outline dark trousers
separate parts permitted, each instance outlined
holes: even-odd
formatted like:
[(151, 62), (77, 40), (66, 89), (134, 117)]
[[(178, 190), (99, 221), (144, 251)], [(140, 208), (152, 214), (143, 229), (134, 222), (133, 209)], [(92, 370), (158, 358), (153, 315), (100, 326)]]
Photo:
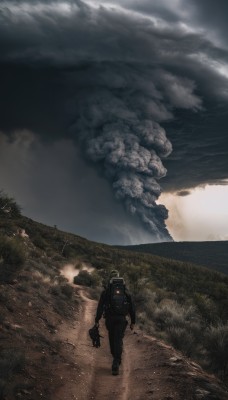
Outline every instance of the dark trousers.
[(108, 316), (110, 317), (106, 317), (106, 322), (105, 320), (107, 331), (108, 329), (109, 336), (110, 350), (112, 355), (115, 360), (121, 361), (121, 359), (123, 348), (123, 339), (125, 331), (127, 324), (126, 318), (123, 316)]

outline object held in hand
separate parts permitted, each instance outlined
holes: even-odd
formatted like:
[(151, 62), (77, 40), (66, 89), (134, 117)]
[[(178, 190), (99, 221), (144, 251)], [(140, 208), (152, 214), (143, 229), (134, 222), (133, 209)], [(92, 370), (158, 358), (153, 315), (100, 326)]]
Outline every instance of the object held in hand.
[(101, 346), (100, 339), (101, 338), (103, 337), (99, 334), (99, 330), (98, 326), (94, 325), (94, 327), (90, 329), (89, 330), (89, 335), (92, 341), (93, 346), (97, 348)]

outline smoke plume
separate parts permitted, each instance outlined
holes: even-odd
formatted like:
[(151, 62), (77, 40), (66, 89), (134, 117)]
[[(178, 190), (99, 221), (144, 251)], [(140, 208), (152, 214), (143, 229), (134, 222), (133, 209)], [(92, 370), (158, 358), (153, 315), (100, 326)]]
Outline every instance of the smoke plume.
[[(164, 122), (172, 119), (175, 108), (196, 112), (202, 109), (202, 99), (194, 93), (196, 88), (195, 79), (198, 74), (205, 87), (209, 87), (214, 80), (213, 64), (203, 61), (216, 56), (222, 60), (226, 54), (199, 33), (195, 33), (178, 22), (171, 24), (153, 14), (147, 17), (144, 13), (131, 12), (119, 6), (115, 7), (109, 4), (103, 5), (96, 1), (84, 2), (80, 0), (70, 1), (13, 1), (5, 1), (0, 7), (0, 64), (8, 78), (7, 84), (3, 76), (2, 85), (8, 99), (9, 84), (12, 92), (9, 104), (2, 100), (3, 114), (3, 127), (6, 132), (13, 129), (26, 128), (39, 134), (43, 137), (49, 135), (48, 140), (57, 140), (59, 135), (78, 144), (85, 159), (94, 164), (99, 172), (105, 176), (112, 186), (115, 196), (125, 207), (151, 234), (151, 240), (158, 241), (172, 240), (165, 224), (168, 213), (165, 207), (156, 203), (161, 191), (159, 182), (167, 173), (162, 160), (171, 153), (172, 147), (162, 126)], [(223, 79), (217, 77), (216, 88), (223, 90)], [(186, 176), (177, 170), (177, 179), (186, 180)], [(13, 117), (9, 106), (12, 102), (14, 113)], [(50, 118), (56, 119), (54, 126)], [(176, 143), (181, 141), (180, 134)], [(207, 57), (203, 56), (207, 50)]]
[[(155, 97), (156, 91), (152, 83), (148, 86), (143, 79), (143, 71), (138, 75), (128, 68), (128, 75), (124, 67), (115, 72), (115, 65), (110, 65), (108, 69), (94, 66), (91, 70), (92, 79), (90, 83), (91, 93), (85, 93), (85, 88), (80, 90), (80, 107), (76, 109), (79, 103), (78, 98), (75, 98), (75, 111), (72, 103), (71, 107), (75, 120), (71, 127), (71, 133), (79, 142), (88, 160), (97, 163), (103, 173), (112, 185), (116, 198), (123, 202), (128, 212), (136, 216), (152, 235), (154, 241), (172, 240), (166, 228), (164, 220), (169, 216), (165, 206), (155, 204), (161, 192), (158, 181), (166, 175), (166, 170), (162, 163), (162, 158), (167, 157), (172, 151), (171, 143), (167, 138), (164, 130), (155, 119), (167, 119), (168, 112), (162, 105), (159, 99)], [(88, 68), (84, 76), (81, 72), (80, 77), (81, 86), (83, 81), (88, 83)]]

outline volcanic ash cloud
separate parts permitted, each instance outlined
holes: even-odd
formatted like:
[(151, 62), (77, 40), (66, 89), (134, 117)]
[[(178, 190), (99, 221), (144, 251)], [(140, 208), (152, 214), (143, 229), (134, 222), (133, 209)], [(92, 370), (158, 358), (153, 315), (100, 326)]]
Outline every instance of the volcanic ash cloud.
[[(115, 79), (113, 88), (109, 82), (109, 88), (104, 90), (99, 79), (99, 74), (93, 69), (94, 85), (90, 94), (81, 91), (80, 107), (77, 109), (75, 121), (71, 128), (72, 135), (78, 139), (86, 157), (100, 167), (107, 179), (111, 182), (116, 198), (123, 202), (127, 210), (139, 220), (151, 234), (154, 241), (163, 241), (172, 240), (164, 222), (168, 215), (165, 206), (155, 204), (161, 192), (158, 181), (166, 175), (166, 170), (162, 163), (161, 159), (168, 156), (172, 150), (171, 142), (167, 139), (164, 129), (154, 119), (151, 111), (145, 110), (144, 105), (155, 101), (149, 89), (145, 94), (145, 85), (143, 92), (139, 87), (136, 74), (132, 83), (120, 76), (119, 80)], [(157, 109), (161, 106), (157, 100)], [(115, 83), (119, 81), (120, 87)], [(75, 104), (80, 104), (77, 99)]]

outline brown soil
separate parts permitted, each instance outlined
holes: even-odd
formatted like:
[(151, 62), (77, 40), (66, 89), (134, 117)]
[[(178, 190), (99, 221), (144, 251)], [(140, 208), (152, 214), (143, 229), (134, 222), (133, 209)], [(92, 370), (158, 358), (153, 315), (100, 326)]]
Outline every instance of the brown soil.
[(55, 364), (56, 382), (56, 389), (51, 396), (51, 400), (113, 400), (193, 400), (197, 399), (210, 400), (223, 400), (228, 399), (227, 393), (221, 389), (220, 385), (214, 376), (206, 374), (198, 365), (190, 361), (171, 347), (153, 338), (147, 336), (140, 331), (131, 332), (128, 327), (124, 340), (124, 349), (123, 362), (118, 376), (112, 376), (111, 371), (112, 358), (109, 351), (108, 338), (103, 321), (100, 325), (100, 332), (103, 337), (100, 349), (92, 347), (88, 334), (88, 329), (93, 326), (97, 302), (88, 298), (85, 291), (80, 288), (82, 303), (77, 322), (63, 323), (58, 334), (61, 344), (61, 359), (65, 361)]

